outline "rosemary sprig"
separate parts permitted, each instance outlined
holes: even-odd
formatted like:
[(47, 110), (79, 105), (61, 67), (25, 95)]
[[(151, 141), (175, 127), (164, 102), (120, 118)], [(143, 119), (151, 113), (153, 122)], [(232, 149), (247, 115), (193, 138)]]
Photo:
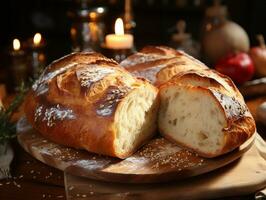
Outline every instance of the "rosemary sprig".
[(4, 142), (13, 138), (16, 136), (16, 124), (12, 122), (11, 121), (12, 114), (16, 111), (21, 104), (28, 89), (25, 85), (26, 84), (22, 83), (19, 89), (18, 93), (7, 109), (0, 108), (0, 144), (3, 144)]

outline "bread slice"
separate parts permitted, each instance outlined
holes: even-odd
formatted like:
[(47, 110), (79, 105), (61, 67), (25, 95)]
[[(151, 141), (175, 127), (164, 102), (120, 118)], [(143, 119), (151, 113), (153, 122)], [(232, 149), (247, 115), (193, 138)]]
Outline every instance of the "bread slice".
[(228, 84), (225, 82), (219, 83), (219, 75), (211, 71), (197, 73), (192, 71), (181, 75), (174, 76), (168, 83), (162, 85), (159, 92), (161, 104), (159, 111), (159, 130), (162, 135), (171, 140), (183, 146), (193, 150), (202, 156), (212, 158), (223, 154), (233, 150), (245, 142), (255, 131), (255, 123), (242, 98), (243, 97), (233, 90), (237, 90), (233, 83)]
[(157, 96), (157, 92), (149, 85), (143, 85), (131, 91), (119, 105), (115, 114), (114, 122), (114, 126), (116, 131), (116, 138), (114, 143), (116, 151), (116, 155), (119, 155), (119, 157), (126, 157), (123, 155), (128, 155), (134, 152), (142, 145), (150, 139), (155, 133), (157, 128), (156, 124), (157, 120), (157, 116), (159, 104)]
[(136, 78), (119, 66), (116, 62), (96, 53), (74, 53), (52, 63), (43, 73), (33, 86), (26, 98), (25, 111), (27, 118), (34, 128), (40, 132), (46, 138), (57, 143), (76, 148), (85, 149), (90, 152), (122, 158), (128, 157), (147, 141), (155, 135), (157, 126), (157, 113), (159, 104), (158, 99), (158, 89), (148, 82), (148, 81)]

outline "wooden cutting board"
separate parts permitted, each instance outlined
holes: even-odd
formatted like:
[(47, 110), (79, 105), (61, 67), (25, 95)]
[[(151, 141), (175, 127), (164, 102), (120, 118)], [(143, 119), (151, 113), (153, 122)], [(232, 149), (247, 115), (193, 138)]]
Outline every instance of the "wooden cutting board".
[[(66, 172), (64, 178), (67, 197), (68, 200), (80, 200), (86, 198), (86, 199), (115, 200), (167, 200), (173, 200), (178, 199), (187, 200), (210, 199), (242, 199), (235, 196), (249, 195), (257, 193), (258, 197), (261, 190), (266, 189), (266, 144), (261, 137), (257, 133), (255, 143), (240, 159), (224, 167), (211, 172), (179, 181), (175, 181), (164, 183), (143, 184), (109, 183), (71, 175)], [(229, 197), (236, 197), (234, 198), (227, 198)]]
[(25, 118), (22, 118), (17, 125), (18, 140), (22, 147), (31, 155), (42, 162), (71, 174), (86, 177), (93, 179), (113, 182), (136, 183), (148, 183), (163, 182), (173, 180), (178, 180), (206, 173), (224, 166), (232, 162), (242, 156), (252, 145), (254, 137), (249, 140), (239, 148), (225, 155), (212, 159), (203, 158), (187, 150), (169, 142), (162, 138), (155, 138), (133, 155), (125, 160), (94, 154), (83, 150), (79, 150), (59, 145), (49, 141), (44, 138), (28, 124)]

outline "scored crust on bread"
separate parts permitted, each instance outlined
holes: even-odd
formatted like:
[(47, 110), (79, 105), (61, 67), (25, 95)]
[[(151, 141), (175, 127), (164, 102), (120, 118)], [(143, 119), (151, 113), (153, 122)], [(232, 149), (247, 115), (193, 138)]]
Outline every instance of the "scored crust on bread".
[(202, 63), (198, 60), (183, 52), (168, 47), (162, 46), (146, 46), (139, 52), (130, 56), (119, 64), (124, 67), (133, 74), (138, 77), (142, 77), (148, 79), (152, 84), (159, 85), (165, 82), (178, 73), (193, 69), (207, 69), (207, 66)]
[(213, 87), (217, 89), (223, 90), (223, 92), (230, 96), (235, 96), (241, 101), (244, 103), (244, 99), (243, 97), (231, 79), (227, 76), (222, 74), (215, 70), (211, 69), (202, 69), (198, 70), (190, 70), (182, 72), (179, 73), (172, 78), (172, 81), (175, 80), (181, 84), (181, 83), (187, 85), (189, 84), (195, 86), (209, 87)]
[(91, 152), (122, 158), (128, 157), (155, 134), (158, 105), (158, 89), (145, 80), (135, 78), (114, 61), (96, 53), (73, 53), (62, 58), (49, 65), (41, 76), (35, 83), (26, 98), (25, 112), (27, 118), (34, 128), (40, 132), (45, 137), (57, 143), (81, 149), (85, 149)]
[(212, 158), (228, 152), (238, 147), (253, 135), (256, 129), (254, 120), (244, 102), (243, 98), (231, 80), (225, 76), (221, 75), (213, 70), (200, 70), (200, 72), (194, 70), (175, 75), (170, 81), (161, 86), (159, 94), (160, 98), (159, 120), (159, 132), (165, 137), (185, 147), (192, 149), (202, 156)]

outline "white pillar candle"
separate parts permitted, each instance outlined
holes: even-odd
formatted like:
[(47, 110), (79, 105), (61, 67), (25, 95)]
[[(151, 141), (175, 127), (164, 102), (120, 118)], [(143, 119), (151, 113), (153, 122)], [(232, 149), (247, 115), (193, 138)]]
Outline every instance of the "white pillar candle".
[(121, 18), (118, 18), (115, 23), (115, 34), (108, 34), (105, 39), (106, 39), (106, 47), (110, 49), (129, 49), (133, 47), (133, 41), (134, 39), (132, 34), (124, 34), (124, 29), (123, 22)]

